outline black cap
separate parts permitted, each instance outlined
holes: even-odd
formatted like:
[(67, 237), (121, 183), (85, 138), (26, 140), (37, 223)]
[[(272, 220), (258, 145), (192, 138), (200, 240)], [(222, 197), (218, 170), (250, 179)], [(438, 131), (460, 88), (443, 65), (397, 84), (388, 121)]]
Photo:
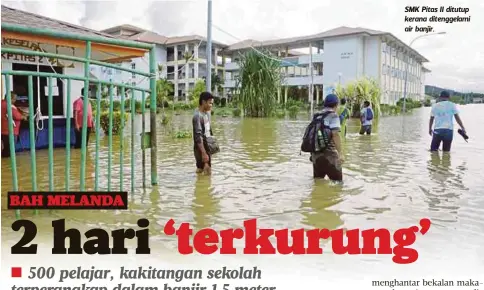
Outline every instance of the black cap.
[(450, 96), (450, 95), (448, 91), (442, 91), (440, 94), (440, 98), (449, 98)]

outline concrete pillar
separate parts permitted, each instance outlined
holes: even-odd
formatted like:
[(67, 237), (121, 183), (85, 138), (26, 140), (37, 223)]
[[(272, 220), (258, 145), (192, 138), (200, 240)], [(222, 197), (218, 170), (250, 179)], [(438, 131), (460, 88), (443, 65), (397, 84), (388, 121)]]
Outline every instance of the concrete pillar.
[(284, 104), (287, 104), (288, 96), (288, 86), (285, 86), (284, 91)]
[[(312, 93), (312, 89), (313, 89), (311, 84), (309, 81), (308, 86), (308, 102), (310, 103), (314, 103), (312, 102), (314, 98), (314, 97)], [(311, 61), (310, 62), (308, 66), (308, 74), (311, 78), (312, 64), (313, 65)], [(312, 45), (310, 42), (309, 47), (309, 51), (310, 57), (311, 59), (312, 49)]]
[[(189, 66), (188, 62), (187, 62), (184, 67), (185, 78), (187, 82), (189, 77)], [(187, 43), (185, 46), (185, 53), (189, 53), (189, 46)]]
[(196, 80), (198, 79), (199, 69), (199, 47), (198, 45), (194, 45), (194, 79)]
[[(277, 103), (280, 104), (281, 98), (281, 88), (279, 88), (277, 94)], [(277, 48), (277, 55), (279, 59), (281, 56), (281, 49), (279, 48)], [(282, 72), (282, 68), (279, 68), (279, 71)]]
[[(185, 74), (184, 82), (185, 84), (185, 91), (184, 89), (185, 95), (185, 102), (188, 102), (188, 95), (189, 83), (188, 78), (189, 80), (190, 66), (187, 60), (185, 64), (183, 67), (183, 71)], [(185, 53), (189, 53), (189, 44), (185, 44)]]
[[(225, 77), (226, 79), (225, 70), (226, 58), (225, 54), (222, 54), (222, 68), (223, 66), (222, 75), (222, 82), (225, 83)], [(222, 96), (226, 98), (227, 97), (226, 92), (226, 91), (225, 87), (222, 87)]]
[[(288, 71), (289, 67), (286, 66), (285, 69), (285, 76), (287, 79), (288, 75)], [(288, 57), (288, 48), (286, 45), (285, 52), (285, 57)], [(287, 87), (286, 88), (287, 90)]]
[(320, 88), (319, 86), (315, 86), (316, 92), (316, 105), (320, 104), (319, 103), (320, 92)]
[(174, 68), (174, 97), (175, 101), (178, 101), (178, 69), (179, 71), (178, 62), (178, 47), (176, 44), (174, 47), (174, 59), (175, 63)]
[[(214, 64), (213, 66), (215, 70), (214, 71), (215, 75), (218, 75), (218, 59), (217, 61), (218, 55), (218, 48), (214, 48), (214, 58), (213, 56), (212, 60)], [(214, 89), (214, 93), (217, 97), (218, 93), (218, 89), (216, 85)], [(212, 80), (212, 85), (213, 83), (213, 78)]]

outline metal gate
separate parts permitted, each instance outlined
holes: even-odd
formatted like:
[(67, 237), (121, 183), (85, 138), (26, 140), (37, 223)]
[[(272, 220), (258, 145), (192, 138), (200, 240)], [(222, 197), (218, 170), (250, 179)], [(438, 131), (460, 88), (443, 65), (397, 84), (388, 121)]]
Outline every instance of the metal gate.
[[(109, 132), (113, 130), (113, 90), (119, 87), (121, 91), (121, 128), (125, 127), (125, 90), (131, 90), (131, 129), (130, 133), (131, 157), (131, 191), (134, 191), (135, 183), (134, 175), (136, 170), (134, 161), (135, 137), (134, 119), (135, 107), (135, 90), (141, 93), (142, 126), (141, 139), (145, 144), (141, 146), (143, 162), (143, 186), (145, 186), (145, 149), (151, 149), (151, 185), (157, 185), (157, 154), (156, 131), (156, 70), (155, 45), (117, 39), (73, 34), (43, 29), (39, 29), (2, 23), (1, 30), (11, 32), (81, 41), (85, 42), (85, 57), (79, 57), (41, 51), (1, 47), (1, 53), (43, 57), (51, 59), (61, 59), (84, 64), (84, 75), (75, 75), (41, 72), (10, 70), (2, 70), (1, 74), (5, 82), (9, 138), (11, 170), (13, 187), (8, 191), (19, 191), (15, 149), (11, 97), (11, 89), (10, 76), (16, 75), (27, 76), (28, 80), (29, 122), (32, 191), (37, 191), (37, 174), (34, 111), (33, 77), (45, 77), (48, 81), (48, 165), (49, 191), (70, 191), (71, 145), (71, 117), (70, 109), (66, 109), (66, 135), (65, 188), (54, 188), (53, 101), (53, 79), (62, 79), (67, 81), (66, 106), (71, 104), (71, 81), (83, 81), (85, 89), (93, 83), (96, 87), (95, 147), (95, 175), (94, 188), (98, 191), (100, 170), (99, 161), (99, 154), (101, 102), (101, 85), (107, 85), (109, 90)], [(92, 43), (112, 45), (149, 50), (149, 73), (119, 66), (115, 64), (91, 59), (91, 51)], [(127, 72), (149, 78), (149, 90), (137, 86), (95, 79), (90, 76), (90, 65), (95, 65)], [(88, 90), (84, 89), (82, 139), (80, 169), (80, 190), (85, 192), (86, 168), (86, 161), (87, 113), (89, 99)], [(119, 188), (113, 189), (111, 183), (112, 156), (113, 134), (108, 132), (108, 163), (107, 167), (108, 191), (115, 190), (123, 191), (123, 182), (120, 182)], [(145, 109), (146, 93), (150, 94), (150, 133), (145, 132)], [(124, 179), (123, 165), (124, 159), (123, 141), (126, 137), (121, 129), (120, 134), (121, 143), (120, 148), (120, 181)], [(17, 209), (16, 216), (20, 218), (20, 213)]]

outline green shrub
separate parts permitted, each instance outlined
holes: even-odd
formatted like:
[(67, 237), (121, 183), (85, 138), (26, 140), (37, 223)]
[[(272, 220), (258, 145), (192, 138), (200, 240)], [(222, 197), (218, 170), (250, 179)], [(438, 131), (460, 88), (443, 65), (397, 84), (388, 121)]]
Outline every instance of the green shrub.
[(168, 115), (162, 115), (161, 124), (166, 125), (170, 123), (171, 119)]
[(126, 111), (130, 111), (131, 109), (131, 99), (126, 99), (124, 102), (124, 106)]
[[(406, 109), (407, 111), (411, 111), (413, 109), (418, 108), (423, 106), (423, 103), (419, 101), (407, 97), (405, 103)], [(401, 107), (403, 107), (403, 98), (402, 98), (400, 99), (399, 99), (396, 105), (396, 106)]]
[(296, 105), (294, 105), (288, 108), (289, 117), (290, 116), (292, 118), (296, 118), (298, 113), (299, 113), (300, 107)]
[(284, 110), (277, 110), (275, 114), (277, 118), (285, 118), (286, 114), (286, 111)]
[[(117, 112), (113, 112), (113, 116), (112, 123), (113, 124), (112, 131), (113, 135), (118, 135), (124, 127), (129, 116), (129, 114), (125, 113), (124, 122), (124, 124), (121, 124), (121, 112), (115, 111)], [(109, 128), (109, 111), (103, 111), (100, 116), (100, 126), (103, 130), (106, 135), (110, 135)]]
[(179, 139), (190, 138), (192, 137), (192, 133), (191, 132), (187, 130), (182, 130), (184, 131), (178, 131), (174, 133), (173, 137)]
[(97, 103), (95, 99), (89, 99), (91, 106), (91, 107), (94, 113), (94, 111), (95, 111), (97, 107)]
[(427, 97), (424, 102), (424, 106), (427, 107), (431, 107), (432, 103), (431, 102), (431, 98)]
[[(194, 100), (194, 101), (188, 103), (182, 102), (184, 101), (176, 102), (173, 105), (173, 110), (178, 111), (184, 110), (188, 110), (192, 109), (196, 107), (198, 107), (198, 100)], [(195, 104), (196, 102), (196, 106)]]
[(104, 111), (109, 109), (109, 101), (107, 100), (102, 100), (101, 103), (101, 111)]
[(233, 108), (232, 113), (234, 117), (240, 117), (241, 115), (241, 109), (239, 108)]
[(113, 101), (113, 111), (120, 111), (121, 109), (121, 102), (119, 101)]
[(136, 101), (135, 104), (135, 108), (136, 112), (137, 112), (141, 111), (142, 107), (142, 105), (141, 101)]
[(289, 108), (295, 106), (299, 107), (300, 108), (304, 107), (304, 103), (302, 101), (298, 100), (290, 99), (290, 97), (284, 105), (285, 108)]
[(397, 115), (401, 113), (401, 107), (393, 105), (384, 104), (380, 104), (380, 109), (382, 116)]
[(220, 107), (213, 110), (211, 111), (215, 113), (215, 115), (220, 116), (227, 117), (229, 115), (229, 111), (227, 109), (223, 108), (220, 108)]

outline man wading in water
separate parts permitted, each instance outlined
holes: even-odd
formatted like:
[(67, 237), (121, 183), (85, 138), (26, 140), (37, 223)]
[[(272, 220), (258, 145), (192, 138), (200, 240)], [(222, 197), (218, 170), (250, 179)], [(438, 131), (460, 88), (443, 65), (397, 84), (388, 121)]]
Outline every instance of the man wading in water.
[(429, 122), (429, 134), (432, 138), (430, 151), (438, 151), (441, 143), (443, 143), (442, 148), (444, 152), (448, 152), (451, 150), (451, 146), (453, 139), (453, 130), (454, 128), (453, 123), (454, 117), (464, 133), (466, 132), (462, 121), (459, 116), (456, 104), (450, 101), (450, 94), (446, 91), (442, 91), (440, 95), (440, 100), (432, 106), (431, 115)]
[(324, 102), (324, 108), (320, 113), (324, 115), (323, 123), (324, 127), (330, 130), (330, 138), (328, 148), (322, 152), (312, 153), (310, 159), (313, 163), (313, 178), (325, 178), (326, 176), (333, 181), (342, 181), (343, 177), (342, 168), (342, 164), (344, 161), (341, 144), (340, 132), (341, 130), (340, 119), (336, 111), (338, 106), (339, 101), (337, 96), (333, 94), (326, 95)]
[(198, 173), (204, 172), (206, 174), (211, 174), (211, 155), (207, 143), (206, 138), (212, 136), (212, 131), (210, 125), (210, 118), (211, 120), (210, 112), (212, 108), (213, 102), (213, 97), (211, 93), (207, 92), (200, 93), (199, 104), (199, 108), (195, 110), (195, 112), (192, 120), (193, 126), (194, 149), (194, 153), (196, 162), (197, 172)]

